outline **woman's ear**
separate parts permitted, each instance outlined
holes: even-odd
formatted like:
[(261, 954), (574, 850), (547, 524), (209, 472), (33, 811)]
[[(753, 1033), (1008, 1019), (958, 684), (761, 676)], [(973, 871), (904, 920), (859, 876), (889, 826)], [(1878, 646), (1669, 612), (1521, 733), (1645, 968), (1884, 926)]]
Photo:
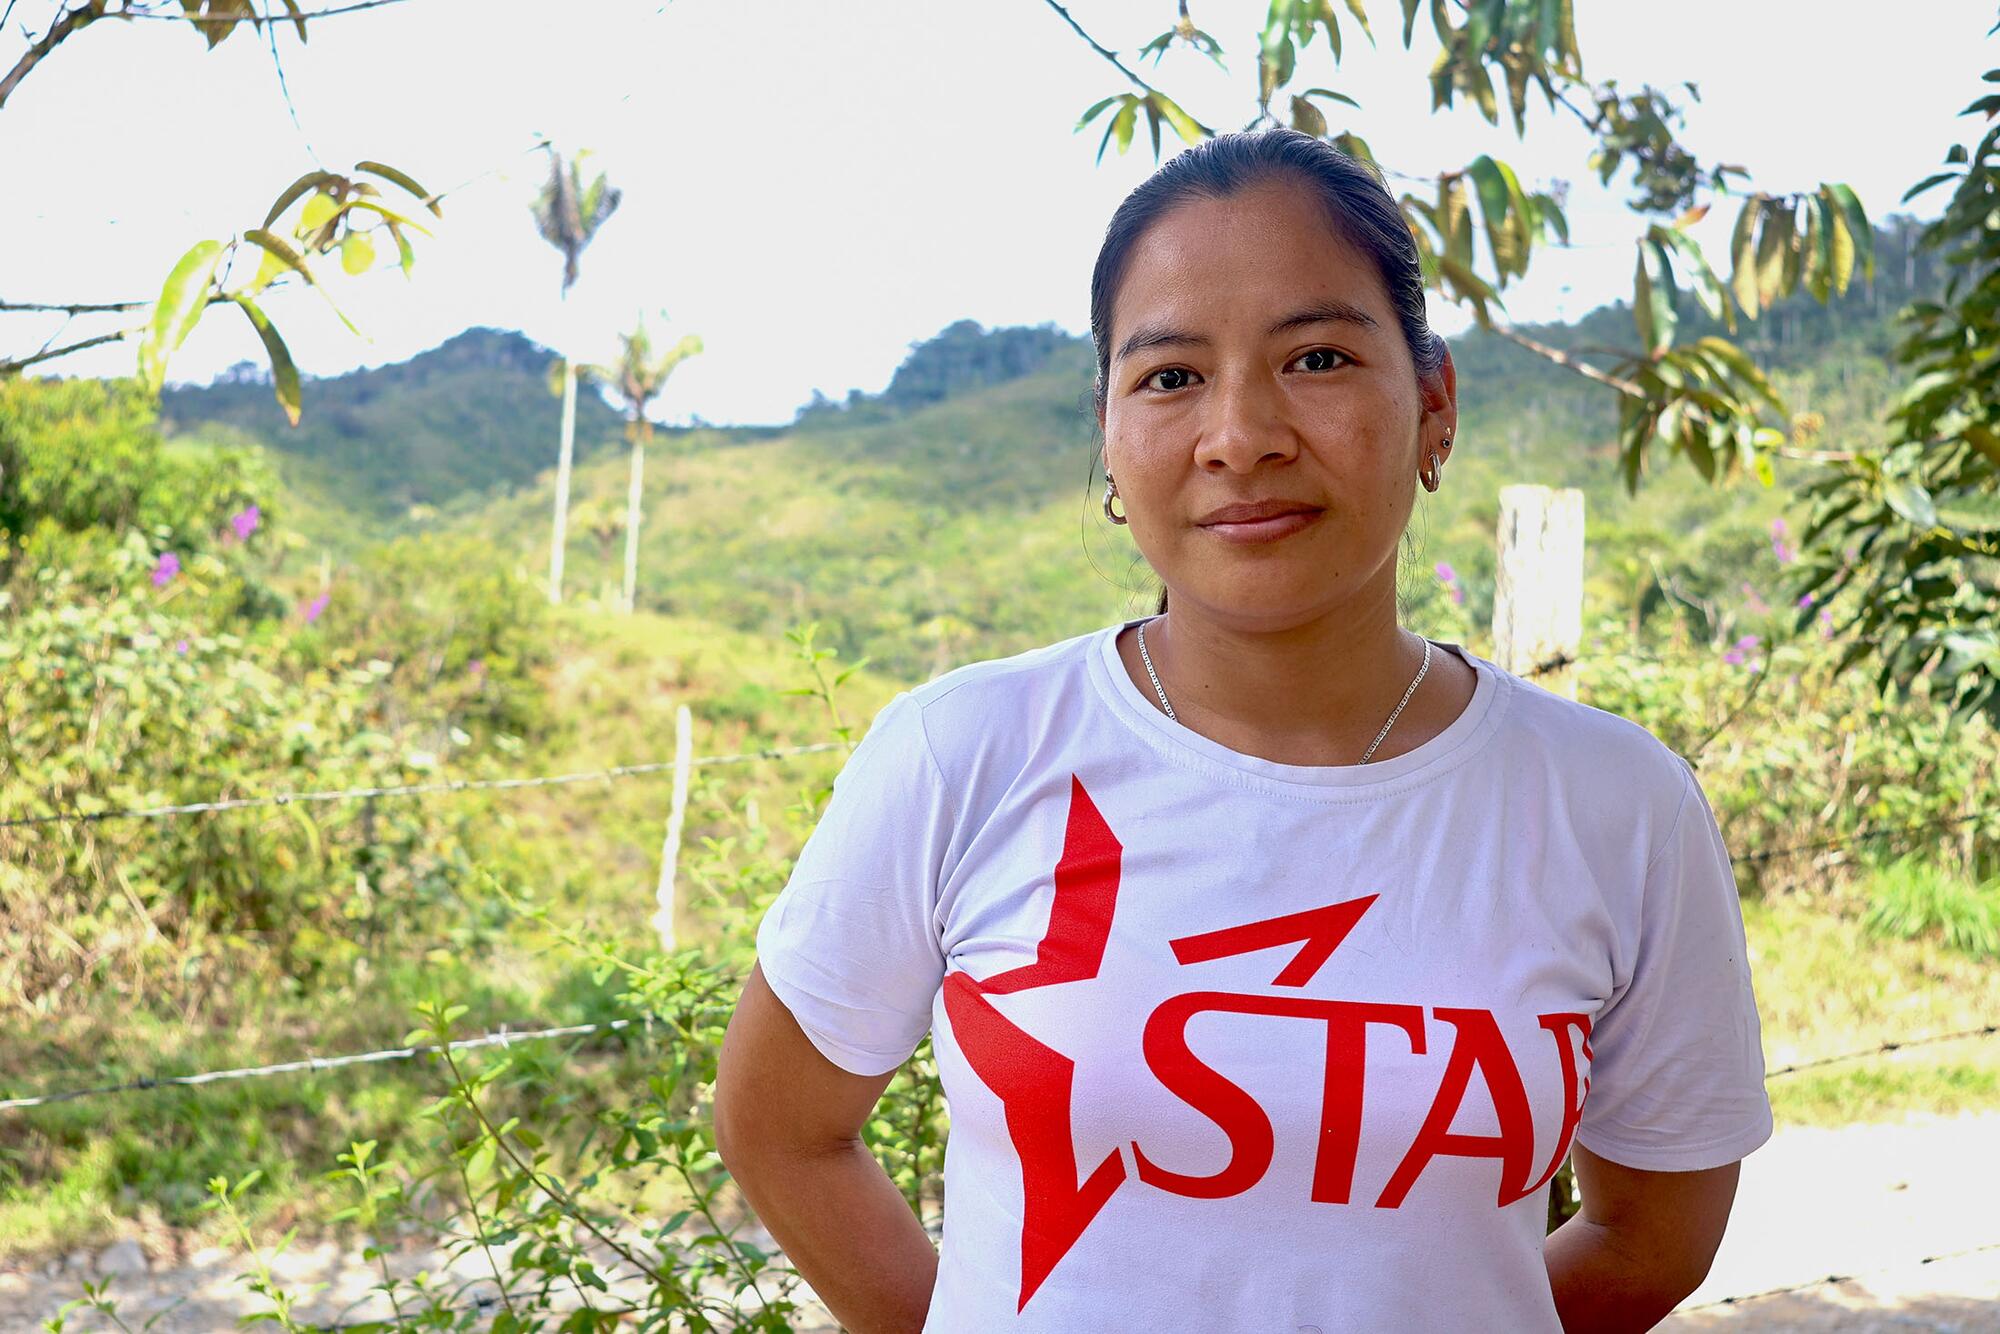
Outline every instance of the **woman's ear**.
[(1441, 429), (1441, 437), (1445, 442), (1455, 438), (1458, 432), (1457, 384), (1455, 366), (1448, 347), (1442, 349), (1441, 363), (1436, 371), (1420, 377), (1420, 395), (1426, 417), (1435, 418)]

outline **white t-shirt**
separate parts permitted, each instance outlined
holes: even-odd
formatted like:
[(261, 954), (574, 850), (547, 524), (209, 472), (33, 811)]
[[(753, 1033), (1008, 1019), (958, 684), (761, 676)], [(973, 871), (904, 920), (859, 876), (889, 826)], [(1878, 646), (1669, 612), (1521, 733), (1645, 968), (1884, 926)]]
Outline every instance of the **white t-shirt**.
[(1739, 902), (1714, 815), (1687, 764), (1637, 723), (1550, 694), (1451, 644), (1478, 673), (1472, 702), (1443, 732), (1411, 751), (1363, 766), (1295, 766), (1239, 753), (1169, 719), (1136, 687), (1114, 646), (1127, 621), (1007, 659), (970, 664), (896, 697), (874, 718), (757, 936), (768, 983), (827, 1059), (859, 1075), (891, 1071), (931, 1032), (950, 1114), (940, 1267), (926, 1331), (1522, 1332), (1559, 1330), (1542, 1255), (1548, 1183), (1574, 1138), (1602, 1157), (1645, 1170), (1696, 1170), (1740, 1160), (1773, 1128)]

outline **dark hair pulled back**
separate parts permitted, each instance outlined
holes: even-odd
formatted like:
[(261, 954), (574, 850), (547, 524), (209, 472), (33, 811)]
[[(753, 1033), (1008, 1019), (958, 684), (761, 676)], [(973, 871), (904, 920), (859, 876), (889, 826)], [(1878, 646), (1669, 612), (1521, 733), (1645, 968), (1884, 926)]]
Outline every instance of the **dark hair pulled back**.
[[(1156, 221), (1181, 204), (1198, 199), (1223, 199), (1274, 179), (1294, 181), (1314, 193), (1324, 209), (1331, 233), (1362, 253), (1374, 265), (1389, 295), (1420, 381), (1438, 372), (1445, 356), (1445, 342), (1429, 328), (1423, 282), (1414, 239), (1376, 167), (1322, 140), (1290, 128), (1221, 134), (1172, 157), (1127, 196), (1110, 219), (1094, 268), (1091, 287), (1091, 331), (1097, 362), (1094, 402), (1101, 417), (1107, 400), (1114, 300), (1136, 244)], [(1167, 592), (1162, 589), (1157, 610), (1167, 610)]]

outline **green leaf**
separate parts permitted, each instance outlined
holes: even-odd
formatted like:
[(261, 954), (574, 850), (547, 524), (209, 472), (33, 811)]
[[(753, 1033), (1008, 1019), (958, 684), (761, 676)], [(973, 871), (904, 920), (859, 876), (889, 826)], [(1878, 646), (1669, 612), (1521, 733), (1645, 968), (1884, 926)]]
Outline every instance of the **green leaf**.
[(1497, 271), (1503, 282), (1509, 275), (1524, 272), (1526, 257), (1520, 244), (1520, 232), (1513, 219), (1513, 203), (1519, 189), (1511, 190), (1500, 166), (1490, 156), (1481, 155), (1468, 164), (1468, 174), (1472, 177), (1479, 199), (1481, 216)]
[(1314, 87), (1306, 90), (1303, 96), (1312, 97), (1323, 97), (1358, 109), (1360, 105), (1355, 99), (1345, 94), (1323, 87)]
[(1403, 20), (1402, 41), (1407, 50), (1411, 44), (1415, 20), (1421, 4), (1421, 0), (1402, 0)]
[(414, 265), (414, 252), (399, 224), (390, 220), (386, 225), (398, 248), (399, 262), (403, 272), (408, 278)]
[(1328, 130), (1327, 122), (1322, 112), (1303, 96), (1293, 95), (1290, 100), (1292, 127), (1316, 138), (1324, 137)]
[(2000, 468), (2000, 435), (1985, 426), (1977, 424), (1969, 424), (1964, 429), (1963, 434), (1967, 441), (1998, 468)]
[(303, 44), (307, 43), (308, 37), (305, 17), (296, 0), (283, 0), (284, 6), (295, 25), (299, 40)]
[(258, 245), (279, 259), (289, 268), (298, 272), (307, 283), (316, 285), (316, 281), (301, 256), (279, 237), (263, 229), (252, 229), (244, 232), (244, 238)]
[(1819, 195), (1806, 200), (1804, 209), (1805, 227), (1801, 248), (1805, 286), (1810, 294), (1823, 304), (1830, 298), (1832, 287), (1832, 253), (1828, 225), (1834, 215), (1831, 207)]
[(1874, 273), (1874, 251), (1873, 228), (1855, 192), (1844, 183), (1828, 183), (1821, 188), (1829, 193), (1841, 211), (1853, 246), (1865, 277), (1872, 280)]
[(337, 179), (331, 172), (319, 170), (306, 173), (280, 193), (268, 212), (262, 226), (267, 228), (294, 202), (307, 191), (318, 187), (323, 183)]
[(168, 359), (199, 321), (207, 305), (209, 287), (224, 249), (220, 241), (203, 241), (190, 248), (172, 268), (154, 308), (138, 350), (139, 376), (155, 395), (162, 389)]
[(1820, 196), (1822, 210), (1821, 231), (1827, 250), (1827, 268), (1833, 292), (1844, 294), (1850, 286), (1856, 259), (1856, 240), (1850, 229), (1846, 213), (1832, 196), (1829, 187), (1823, 187)]
[(1899, 202), (1906, 203), (1941, 183), (1958, 178), (1962, 174), (1955, 172), (1944, 172), (1931, 175), (1906, 191)]
[(1792, 210), (1782, 204), (1766, 208), (1757, 247), (1756, 268), (1758, 306), (1767, 308), (1789, 288), (1786, 282), (1787, 260), (1791, 256), (1794, 225)]
[(1726, 366), (1738, 380), (1748, 387), (1775, 412), (1783, 413), (1785, 405), (1768, 380), (1757, 366), (1739, 347), (1725, 339), (1713, 335), (1698, 339), (1694, 347)]
[(1657, 357), (1671, 346), (1677, 321), (1676, 290), (1671, 268), (1664, 247), (1650, 238), (1640, 240), (1638, 263), (1635, 279), (1635, 315), (1638, 319), (1640, 333), (1650, 355)]
[(1153, 92), (1149, 98), (1183, 142), (1192, 146), (1210, 137), (1211, 132), (1192, 117), (1163, 93)]
[(305, 202), (295, 234), (302, 239), (310, 238), (339, 213), (339, 205), (332, 195), (324, 191), (318, 191), (311, 195)]
[(231, 297), (243, 310), (264, 345), (271, 365), (277, 400), (291, 425), (296, 427), (300, 421), (302, 408), (300, 375), (282, 338), (258, 306), (246, 295), (238, 293)]
[(1445, 257), (1469, 272), (1473, 264), (1473, 228), (1469, 194), (1460, 175), (1441, 185), (1441, 196), (1439, 212), (1440, 237)]
[(1129, 149), (1135, 131), (1138, 102), (1128, 100), (1113, 120), (1112, 133), (1121, 156)]
[(376, 161), (362, 161), (355, 164), (355, 171), (377, 175), (394, 183), (415, 197), (437, 217), (442, 217), (442, 210), (438, 201), (409, 175), (394, 167)]
[(351, 230), (344, 236), (341, 248), (341, 260), (343, 268), (349, 275), (358, 275), (366, 272), (372, 267), (375, 259), (375, 250), (373, 242), (366, 232)]
[(1655, 225), (1649, 229), (1649, 237), (1655, 241), (1669, 246), (1685, 257), (1694, 276), (1693, 291), (1704, 311), (1712, 318), (1734, 330), (1734, 311), (1721, 281), (1708, 262), (1698, 243), (1684, 231)]
[(1734, 229), (1731, 254), (1732, 266), (1731, 287), (1739, 306), (1746, 315), (1755, 318), (1761, 311), (1753, 250), (1755, 231), (1762, 209), (1762, 200), (1753, 196), (1746, 199)]
[(338, 212), (343, 214), (350, 210), (358, 209), (368, 211), (385, 220), (416, 231), (427, 236), (435, 235), (428, 227), (371, 199), (357, 197), (340, 204)]
[(1346, 6), (1361, 28), (1372, 46), (1374, 41), (1371, 27), (1366, 13), (1364, 0), (1345, 0)]
[(1883, 489), (1883, 498), (1888, 507), (1898, 515), (1919, 528), (1926, 529), (1938, 526), (1939, 517), (1930, 493), (1920, 484), (1905, 479), (1886, 482)]
[(1946, 527), (1962, 535), (1979, 535), (2000, 532), (2000, 493), (1986, 492), (1969, 494), (1950, 498), (1938, 503), (1936, 508), (1939, 521)]
[(1078, 121), (1075, 130), (1080, 131), (1106, 109), (1121, 100), (1120, 95), (1114, 95), (1100, 100), (1085, 111)]
[(1559, 237), (1561, 243), (1567, 245), (1571, 239), (1565, 214), (1560, 206), (1553, 197), (1547, 194), (1535, 194), (1534, 198), (1538, 218), (1545, 227), (1553, 228)]

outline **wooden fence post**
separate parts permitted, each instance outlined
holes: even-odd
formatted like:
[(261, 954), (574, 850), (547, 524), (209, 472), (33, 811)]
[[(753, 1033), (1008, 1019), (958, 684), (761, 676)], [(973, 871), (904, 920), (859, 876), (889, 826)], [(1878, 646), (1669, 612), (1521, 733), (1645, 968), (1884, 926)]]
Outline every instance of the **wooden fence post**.
[(684, 820), (692, 760), (692, 724), (690, 707), (684, 704), (677, 708), (675, 716), (675, 755), (670, 813), (661, 856), (661, 866), (656, 892), (656, 910), (652, 922), (664, 952), (672, 952), (676, 947), (675, 911), (676, 891), (676, 867)]
[(1584, 561), (1584, 496), (1580, 490), (1533, 485), (1512, 485), (1501, 488), (1498, 527), (1499, 556), (1493, 616), (1493, 640), (1496, 664), (1557, 694), (1576, 699), (1575, 665), (1580, 655)]

